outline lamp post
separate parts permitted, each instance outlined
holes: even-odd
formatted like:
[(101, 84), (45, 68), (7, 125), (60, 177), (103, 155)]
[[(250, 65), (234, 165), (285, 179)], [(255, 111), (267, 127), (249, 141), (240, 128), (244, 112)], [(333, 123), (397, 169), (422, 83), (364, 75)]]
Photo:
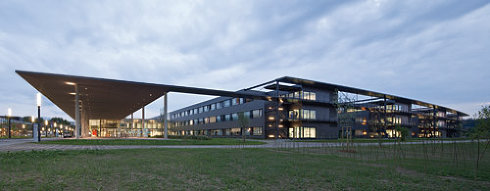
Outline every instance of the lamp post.
[(31, 116), (32, 131), (32, 138), (34, 138), (34, 124), (35, 120), (34, 116)]
[(48, 121), (46, 118), (45, 123), (45, 136), (47, 139), (48, 135)]
[(57, 124), (55, 121), (53, 125), (54, 126), (53, 130), (55, 130), (53, 132), (55, 137), (59, 136), (57, 134)]
[(38, 117), (37, 123), (38, 125), (37, 131), (38, 137), (38, 142), (42, 141), (41, 140), (41, 130), (40, 132), (41, 124), (40, 112), (41, 102), (41, 94), (39, 93), (37, 93), (37, 101)]
[(11, 108), (8, 108), (8, 115), (7, 113), (8, 121), (8, 137), (10, 140), (11, 136), (11, 118), (12, 112)]

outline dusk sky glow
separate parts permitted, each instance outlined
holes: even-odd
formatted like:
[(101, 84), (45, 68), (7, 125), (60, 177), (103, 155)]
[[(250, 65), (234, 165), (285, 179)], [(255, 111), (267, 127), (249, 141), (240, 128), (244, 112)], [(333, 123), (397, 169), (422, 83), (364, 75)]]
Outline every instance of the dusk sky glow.
[[(238, 90), (283, 76), (291, 76), (361, 88), (420, 100), (449, 107), (473, 115), (482, 105), (490, 103), (490, 4), (487, 0), (399, 1), (372, 0), (350, 1), (178, 1), (16, 1), (5, 0), (0, 2), (0, 115), (5, 115), (10, 107), (14, 116), (30, 116), (36, 114), (36, 90), (14, 72), (18, 70), (66, 74), (229, 90)], [(169, 97), (169, 112), (213, 97), (171, 93)], [(70, 118), (47, 99), (43, 98), (43, 116)], [(158, 115), (164, 102), (159, 99), (147, 107), (146, 113), (149, 118)]]

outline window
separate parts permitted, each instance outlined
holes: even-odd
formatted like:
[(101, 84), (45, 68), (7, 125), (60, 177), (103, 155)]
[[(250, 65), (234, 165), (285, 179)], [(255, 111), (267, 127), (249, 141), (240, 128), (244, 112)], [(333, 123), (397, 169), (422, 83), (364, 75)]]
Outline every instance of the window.
[(239, 128), (232, 128), (231, 131), (231, 135), (241, 135), (241, 129)]
[(222, 102), (218, 102), (217, 104), (216, 102), (216, 109), (221, 109), (222, 107)]
[(298, 92), (294, 92), (294, 98), (299, 98), (300, 97), (300, 93)]
[(223, 107), (230, 107), (230, 101), (232, 100), (227, 100), (223, 101)]
[(262, 117), (262, 110), (253, 110), (252, 113), (253, 118), (258, 118)]
[(310, 96), (308, 98), (304, 98), (308, 100), (314, 100), (312, 101), (316, 100), (316, 93), (314, 92), (310, 92)]
[(246, 118), (250, 118), (250, 111), (246, 111), (248, 112), (244, 112), (244, 117)]
[(194, 122), (193, 120), (189, 120), (189, 125), (194, 125), (193, 121)]
[(309, 100), (310, 96), (310, 92), (305, 92), (307, 91), (303, 92), (303, 99), (308, 100)]
[(232, 119), (233, 121), (238, 120), (238, 114), (237, 113), (233, 113), (232, 115)]
[(199, 113), (203, 113), (203, 107), (199, 107)]
[[(289, 119), (294, 119), (292, 120), (299, 119), (299, 117), (300, 115), (302, 119), (316, 119), (316, 111), (314, 110), (301, 110), (295, 109), (291, 111), (289, 111)], [(301, 116), (300, 114), (301, 112)]]
[(196, 107), (194, 110), (194, 114), (198, 114), (198, 109)]
[(211, 104), (211, 106), (210, 110), (212, 111), (216, 109), (216, 104)]
[(310, 110), (309, 117), (309, 119), (316, 119), (316, 111), (314, 110)]
[(221, 136), (222, 134), (222, 130), (218, 129), (214, 129), (216, 130), (211, 130), (211, 135), (217, 136)]
[(204, 123), (204, 119), (202, 118), (197, 119), (199, 120), (198, 123), (199, 124), (203, 124)]
[(316, 138), (316, 128), (308, 127), (304, 127), (304, 138)]
[(252, 131), (253, 135), (262, 135), (262, 127), (253, 127), (253, 133)]
[(216, 121), (218, 122), (222, 121), (222, 120), (221, 116), (216, 116)]
[(243, 133), (246, 135), (251, 135), (252, 131), (252, 128), (244, 128)]
[(209, 106), (207, 105), (208, 106), (203, 106), (203, 108), (204, 112), (208, 112), (209, 110)]
[(316, 128), (312, 127), (295, 127), (293, 128), (289, 128), (289, 137), (292, 138), (316, 138)]
[(290, 119), (299, 119), (299, 111), (298, 109), (294, 109), (296, 110), (289, 111), (289, 116), (288, 114), (289, 118)]
[(225, 129), (225, 135), (230, 136), (231, 134), (231, 129)]
[(207, 124), (210, 122), (210, 118), (209, 117), (205, 117), (207, 118), (204, 118), (204, 123)]
[(305, 119), (310, 119), (310, 110), (303, 110), (303, 111), (302, 115), (303, 113), (302, 118)]
[(231, 121), (231, 116), (232, 115), (229, 114), (225, 115), (225, 121)]
[(239, 98), (233, 98), (232, 100), (232, 104), (233, 106), (236, 105), (240, 104), (240, 102)]
[(216, 116), (212, 116), (209, 118), (209, 122), (212, 123), (216, 123), (217, 119)]

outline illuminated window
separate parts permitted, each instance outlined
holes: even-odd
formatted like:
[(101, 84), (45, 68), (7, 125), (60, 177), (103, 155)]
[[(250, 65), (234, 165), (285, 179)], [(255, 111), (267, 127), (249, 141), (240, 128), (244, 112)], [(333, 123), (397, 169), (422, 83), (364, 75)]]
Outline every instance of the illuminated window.
[(209, 122), (212, 123), (216, 123), (217, 119), (216, 120), (216, 116), (213, 116), (209, 118)]
[(263, 131), (262, 132), (262, 127), (253, 127), (253, 135), (262, 135)]
[[(294, 120), (299, 119), (299, 116), (301, 116), (303, 120), (304, 119), (316, 119), (316, 111), (314, 110), (301, 110), (295, 109), (291, 111), (289, 111), (289, 119), (293, 119)], [(301, 112), (301, 115), (300, 114)]]
[(231, 128), (231, 135), (241, 135), (241, 129), (239, 128)]
[(292, 138), (316, 138), (316, 128), (312, 127), (295, 127), (293, 128), (289, 128), (289, 137)]

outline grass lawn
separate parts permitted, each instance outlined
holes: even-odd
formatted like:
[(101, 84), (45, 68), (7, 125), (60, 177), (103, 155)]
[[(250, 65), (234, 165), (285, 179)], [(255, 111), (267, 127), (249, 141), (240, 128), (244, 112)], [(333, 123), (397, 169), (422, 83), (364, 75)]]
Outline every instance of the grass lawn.
[(244, 143), (242, 139), (220, 138), (213, 138), (208, 140), (186, 139), (174, 139), (162, 140), (154, 139), (156, 140), (146, 139), (78, 139), (80, 140), (72, 139), (65, 139), (49, 141), (42, 141), (38, 144), (51, 144), (74, 145), (256, 145), (265, 144), (264, 142), (258, 141), (246, 140)]
[[(380, 139), (380, 140), (373, 138), (370, 139), (366, 138), (356, 138), (352, 139), (352, 142), (357, 143), (377, 143), (380, 141), (384, 143), (385, 142), (393, 142), (396, 140), (390, 139)], [(303, 140), (296, 140), (294, 141), (301, 142), (318, 142), (335, 143), (346, 142), (346, 140), (336, 139), (305, 139)], [(420, 141), (422, 140), (416, 139), (408, 139), (405, 141)]]
[[(439, 141), (445, 141), (464, 140), (472, 140), (469, 138), (439, 138), (435, 139), (429, 138), (409, 138), (404, 142), (413, 142), (432, 141), (434, 140)], [(385, 139), (369, 138), (355, 138), (351, 140), (353, 141), (351, 142), (358, 143), (378, 143), (380, 140), (382, 143), (387, 142), (395, 142), (395, 140), (393, 139)], [(303, 140), (295, 140), (298, 142), (320, 142), (335, 143), (346, 142), (346, 140), (336, 139), (312, 139), (310, 140), (307, 139)]]
[[(447, 161), (445, 157), (423, 160), (415, 156), (397, 160), (386, 158), (375, 160), (367, 156), (374, 155), (373, 147), (361, 147), (357, 153), (343, 155), (338, 152), (339, 148), (320, 148), (330, 152), (321, 152), (305, 148), (287, 149), (282, 148), (274, 149), (259, 148), (247, 149), (155, 149), (111, 150), (57, 151), (0, 153), (0, 190), (18, 189), (23, 190), (129, 190), (343, 190), (347, 189), (364, 190), (487, 190), (490, 186), (490, 157), (485, 157), (481, 164), (479, 176), (475, 177), (472, 166), (455, 165)], [(407, 154), (412, 149), (421, 149), (416, 144), (405, 148)], [(467, 145), (460, 145), (461, 149), (467, 149)], [(390, 156), (389, 147), (386, 154)]]

